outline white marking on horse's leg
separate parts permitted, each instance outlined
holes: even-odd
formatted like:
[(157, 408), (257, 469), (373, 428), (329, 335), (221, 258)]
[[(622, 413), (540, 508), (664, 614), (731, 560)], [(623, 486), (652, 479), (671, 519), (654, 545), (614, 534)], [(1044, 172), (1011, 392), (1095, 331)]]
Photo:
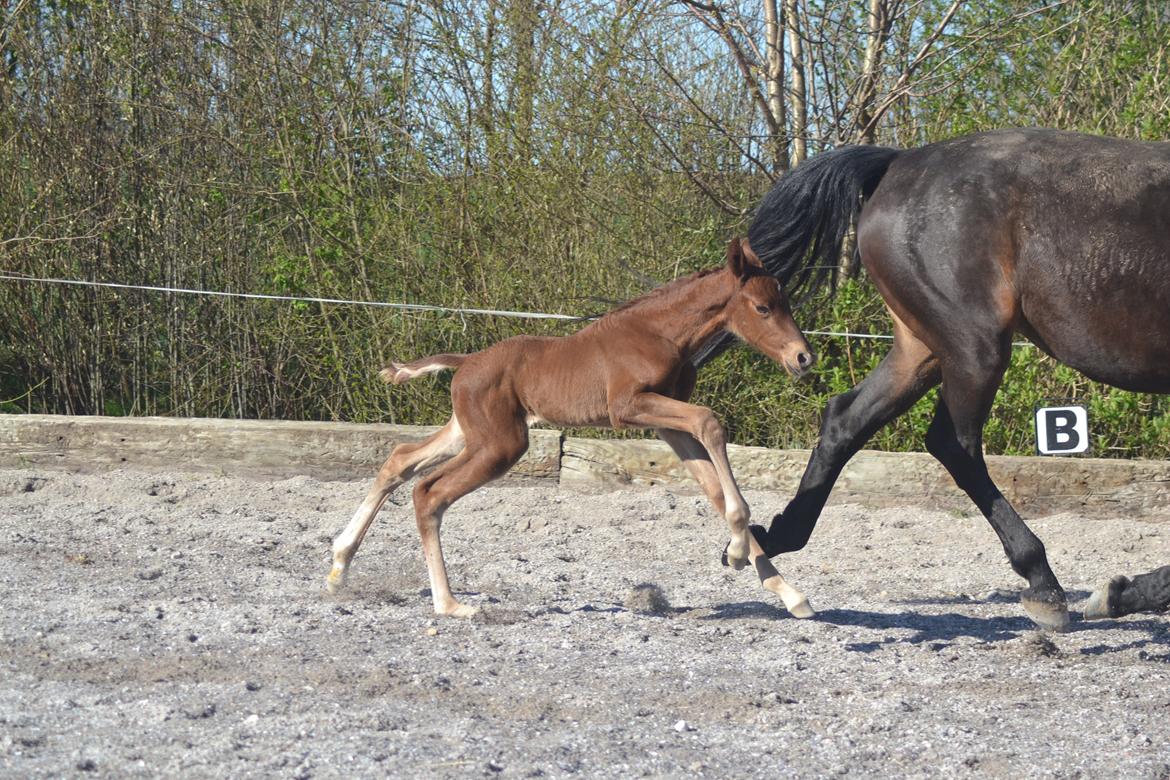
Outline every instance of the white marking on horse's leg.
[(722, 426), (709, 410), (704, 410), (708, 418), (699, 430), (702, 437), (695, 437), (699, 444), (706, 450), (720, 486), (725, 506), (725, 517), (731, 529), (731, 539), (727, 552), (728, 564), (738, 571), (748, 565), (751, 535), (748, 529), (751, 515), (750, 510), (735, 481), (726, 453), (726, 435)]
[[(726, 508), (725, 515), (731, 534), (731, 539), (727, 549), (728, 564), (735, 570), (741, 570), (748, 564), (750, 556), (752, 537), (748, 529), (751, 515), (749, 506), (740, 492), (728, 468), (726, 470), (727, 478), (720, 481)], [(721, 471), (718, 463), (713, 463), (717, 476)]]
[(335, 539), (332, 545), (333, 563), (325, 584), (330, 593), (335, 593), (344, 588), (349, 565), (378, 512), (393, 491), (420, 471), (430, 468), (451, 458), (463, 448), (464, 438), (458, 419), (453, 416), (443, 428), (421, 443), (399, 445), (380, 470), (369, 492), (347, 526)]
[(809, 603), (806, 596), (787, 583), (781, 575), (777, 574), (769, 578), (762, 580), (762, 584), (765, 589), (779, 596), (787, 609), (795, 618), (805, 619), (815, 616), (815, 612)]
[(418, 523), (431, 589), (433, 605), (435, 614), (457, 617), (471, 617), (478, 612), (478, 608), (459, 603), (451, 592), (439, 535), (443, 513), (437, 510), (428, 518), (420, 518)]
[(731, 539), (727, 551), (728, 564), (735, 570), (742, 570), (749, 561), (752, 537), (748, 529), (750, 518), (750, 510), (732, 479), (731, 484), (731, 491), (724, 490), (724, 497), (727, 507), (726, 517), (731, 531)]
[(763, 587), (767, 590), (779, 596), (787, 609), (793, 616), (801, 619), (813, 617), (815, 613), (802, 593), (787, 583), (763, 551), (753, 536), (750, 541), (751, 559)]
[(349, 564), (356, 550), (384, 501), (392, 491), (393, 487), (387, 490), (382, 487), (380, 478), (363, 501), (346, 527), (335, 539), (332, 545), (333, 563), (325, 584), (329, 592), (336, 593), (344, 588)]
[[(660, 428), (658, 435), (672, 447), (718, 511), (728, 517), (731, 513), (725, 506), (725, 496), (714, 465), (705, 455), (709, 455), (704, 447), (689, 434)], [(792, 615), (802, 618), (812, 617), (814, 613), (803, 594), (786, 583), (747, 528), (745, 518), (744, 529), (746, 550), (743, 555), (753, 564), (764, 588), (778, 595)], [(742, 507), (746, 511), (746, 504), (736, 488), (733, 495), (738, 496)], [(733, 545), (728, 548), (729, 565), (732, 558), (732, 547), (737, 540), (733, 537)]]

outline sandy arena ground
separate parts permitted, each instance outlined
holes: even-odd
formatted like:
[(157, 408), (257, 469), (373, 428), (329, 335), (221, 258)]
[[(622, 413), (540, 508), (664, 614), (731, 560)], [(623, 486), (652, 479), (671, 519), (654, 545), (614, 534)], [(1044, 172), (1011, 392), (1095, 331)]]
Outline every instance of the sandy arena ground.
[[(382, 777), (909, 776), (1167, 778), (1170, 774), (1170, 615), (1074, 624), (1069, 634), (1046, 637), (1034, 631), (1016, 601), (1019, 585), (987, 523), (972, 509), (829, 507), (808, 550), (777, 559), (780, 569), (820, 613), (814, 620), (793, 620), (749, 571), (734, 573), (717, 562), (727, 534), (699, 496), (658, 489), (592, 495), (545, 488), (495, 487), (474, 494), (447, 513), (444, 540), (455, 590), (484, 611), (472, 621), (433, 618), (407, 489), (395, 495), (356, 558), (347, 594), (333, 598), (323, 591), (331, 540), (363, 498), (368, 482), (328, 483), (302, 478), (273, 482), (172, 473), (116, 472), (95, 477), (41, 470), (0, 472), (0, 776)], [(1076, 609), (1094, 584), (1113, 573), (1143, 571), (1170, 562), (1170, 513), (1134, 518), (1098, 508), (1031, 519)], [(656, 616), (627, 607), (632, 587), (646, 581), (660, 586), (672, 609)], [(785, 495), (747, 493), (757, 519), (782, 508)]]

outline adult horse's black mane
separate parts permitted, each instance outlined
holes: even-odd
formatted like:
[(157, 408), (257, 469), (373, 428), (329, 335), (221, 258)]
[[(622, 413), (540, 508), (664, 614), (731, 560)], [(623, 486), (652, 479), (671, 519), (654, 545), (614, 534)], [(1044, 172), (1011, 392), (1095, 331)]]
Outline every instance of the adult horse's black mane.
[[(805, 546), (841, 468), (881, 426), (901, 414), (932, 387), (942, 385), (925, 444), (985, 515), (998, 536), (1014, 570), (1029, 582), (1021, 597), (1026, 610), (1042, 626), (1060, 630), (1069, 625), (1065, 594), (1049, 565), (1044, 548), (989, 477), (982, 453), (982, 429), (1009, 361), (1013, 334), (1021, 332), (1047, 353), (1096, 380), (1131, 390), (1170, 393), (1170, 143), (1145, 143), (1032, 128), (981, 133), (914, 149), (853, 146), (813, 157), (779, 180), (761, 203), (748, 234), (752, 249), (795, 297), (805, 297), (830, 278), (846, 234), (856, 218), (859, 257), (892, 314), (894, 343), (886, 358), (860, 384), (827, 404), (819, 438), (796, 495), (767, 531), (753, 527), (769, 556)], [(1170, 606), (1170, 566), (1132, 580), (1116, 576), (1090, 598), (1085, 617), (1112, 616)]]

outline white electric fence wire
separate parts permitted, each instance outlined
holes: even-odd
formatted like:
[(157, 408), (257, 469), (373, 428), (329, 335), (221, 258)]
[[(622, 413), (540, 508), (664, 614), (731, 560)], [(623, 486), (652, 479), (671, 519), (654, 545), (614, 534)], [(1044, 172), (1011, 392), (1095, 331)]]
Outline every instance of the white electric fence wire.
[[(526, 319), (583, 320), (596, 318), (553, 313), (532, 312), (488, 309), (447, 307), (435, 305), (352, 300), (344, 299), (235, 292), (143, 285), (26, 276), (0, 273), (0, 280), (88, 287), (132, 290), (229, 298), (375, 307), (401, 310), (494, 316)], [(893, 335), (860, 333), (841, 331), (805, 330), (805, 335), (881, 340), (893, 340)], [(1030, 342), (1014, 342), (1012, 346), (1032, 346)]]
[(0, 274), (0, 279), (48, 284), (54, 284), (186, 294), (220, 297), (295, 302), (369, 306), (405, 310), (487, 315), (533, 319), (558, 319), (567, 320), (582, 319), (570, 315), (469, 308), (452, 308), (433, 305), (349, 300), (342, 299), (232, 292), (170, 287), (73, 280)]

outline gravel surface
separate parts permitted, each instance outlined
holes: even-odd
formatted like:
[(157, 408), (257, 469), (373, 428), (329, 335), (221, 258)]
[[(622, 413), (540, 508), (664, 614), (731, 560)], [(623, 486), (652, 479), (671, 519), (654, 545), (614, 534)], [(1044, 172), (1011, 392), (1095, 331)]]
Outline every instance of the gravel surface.
[[(303, 478), (272, 482), (183, 474), (122, 472), (85, 476), (43, 471), (0, 471), (0, 775), (15, 777), (106, 776), (436, 777), (687, 776), (1023, 776), (1170, 777), (1170, 616), (1074, 623), (1071, 633), (1047, 637), (1034, 631), (1018, 604), (1016, 579), (987, 523), (973, 510), (831, 505), (808, 550), (777, 559), (779, 568), (820, 613), (813, 620), (797, 621), (747, 572), (732, 572), (717, 563), (727, 532), (698, 496), (657, 489), (584, 495), (545, 487), (489, 487), (453, 506), (444, 523), (445, 548), (456, 593), (484, 611), (471, 621), (433, 617), (407, 489), (393, 496), (354, 562), (348, 592), (334, 598), (323, 591), (331, 541), (364, 496), (369, 481), (329, 483)], [(1144, 571), (1170, 561), (1170, 513), (1120, 517), (1102, 508), (1037, 517), (1030, 513), (1075, 609), (1093, 586), (1113, 573)], [(783, 507), (785, 495), (748, 492), (757, 519)]]

